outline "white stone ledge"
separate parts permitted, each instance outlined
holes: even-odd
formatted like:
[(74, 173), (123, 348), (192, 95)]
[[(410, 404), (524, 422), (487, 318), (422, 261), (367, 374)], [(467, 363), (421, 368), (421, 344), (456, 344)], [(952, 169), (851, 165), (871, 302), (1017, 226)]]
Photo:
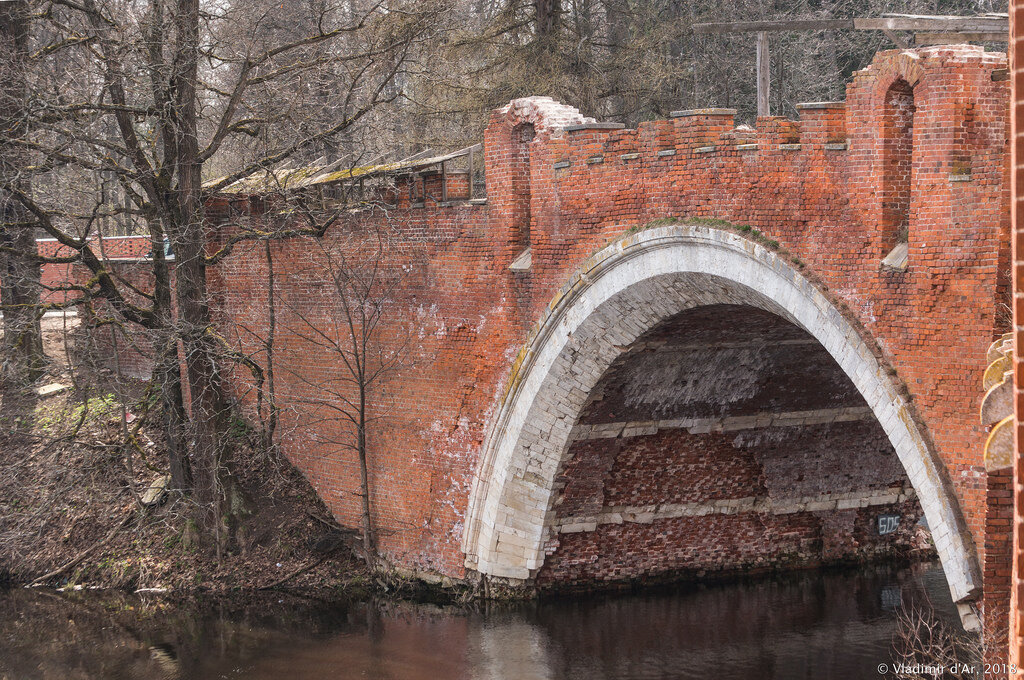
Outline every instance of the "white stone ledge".
[(571, 437), (572, 441), (652, 435), (661, 430), (686, 429), (690, 434), (718, 433), (770, 427), (792, 427), (843, 422), (854, 422), (868, 420), (874, 417), (870, 408), (866, 406), (783, 412), (764, 412), (750, 415), (721, 418), (687, 418), (646, 421), (634, 421), (575, 425)]
[(846, 492), (789, 498), (775, 499), (768, 496), (755, 496), (732, 499), (722, 499), (705, 503), (667, 504), (644, 506), (606, 506), (596, 515), (562, 517), (557, 520), (552, 528), (559, 533), (578, 533), (595, 531), (598, 526), (608, 524), (636, 523), (647, 524), (660, 520), (687, 517), (699, 517), (713, 515), (731, 515), (752, 512), (779, 515), (793, 514), (801, 512), (823, 512), (889, 505), (917, 497), (912, 487), (904, 487), (895, 492), (891, 489)]

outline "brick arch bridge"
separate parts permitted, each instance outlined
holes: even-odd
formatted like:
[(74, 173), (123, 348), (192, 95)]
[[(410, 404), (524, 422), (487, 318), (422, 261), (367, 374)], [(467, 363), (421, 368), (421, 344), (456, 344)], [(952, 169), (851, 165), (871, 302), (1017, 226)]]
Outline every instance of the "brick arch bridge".
[[(839, 562), (905, 552), (914, 545), (917, 518), (927, 516), (956, 601), (984, 608), (991, 635), (1004, 636), (1009, 572), (1008, 476), (986, 469), (978, 410), (987, 349), (1008, 327), (1008, 89), (1005, 56), (966, 45), (881, 53), (848, 84), (846, 102), (802, 104), (798, 121), (763, 116), (753, 127), (735, 125), (731, 109), (684, 110), (633, 129), (594, 121), (546, 97), (520, 99), (493, 113), (483, 141), (486, 199), (471, 191), (465, 175), (392, 169), (397, 181), (379, 197), (393, 206), (352, 211), (317, 240), (242, 241), (207, 274), (221, 333), (255, 361), (265, 364), (269, 295), (276, 299), (275, 369), (282, 449), (310, 480), (341, 523), (359, 526), (359, 471), (356, 457), (340, 445), (346, 430), (309, 407), (325, 399), (320, 386), (339, 373), (336, 357), (309, 342), (302, 323), (331, 324), (332, 293), (317, 280), (316, 254), (350, 250), (386, 217), (397, 235), (397, 263), (410, 275), (388, 301), (385, 343), (414, 338), (413, 356), (375, 394), (370, 477), (374, 519), (385, 559), (414, 572), (454, 578), (529, 578), (546, 587)], [(215, 249), (243, 228), (271, 219), (275, 199), (244, 185), (208, 202)], [(252, 379), (240, 370), (231, 378), (240, 402), (254, 405)], [(274, 288), (268, 291), (268, 252), (274, 263)], [(308, 181), (295, 191), (320, 191)]]

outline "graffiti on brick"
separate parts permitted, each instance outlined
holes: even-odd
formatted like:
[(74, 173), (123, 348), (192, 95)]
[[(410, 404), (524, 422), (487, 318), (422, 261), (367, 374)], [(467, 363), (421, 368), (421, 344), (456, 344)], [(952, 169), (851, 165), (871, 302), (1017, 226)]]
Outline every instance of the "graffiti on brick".
[(894, 532), (898, 529), (900, 521), (900, 515), (884, 514), (877, 517), (877, 527), (879, 536), (890, 534)]

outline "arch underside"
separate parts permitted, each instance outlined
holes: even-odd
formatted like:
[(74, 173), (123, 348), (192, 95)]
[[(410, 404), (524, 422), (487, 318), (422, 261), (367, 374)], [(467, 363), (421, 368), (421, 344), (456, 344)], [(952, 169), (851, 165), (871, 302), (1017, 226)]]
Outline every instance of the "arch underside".
[(556, 485), (553, 520), (536, 580), (542, 588), (587, 588), (629, 580), (671, 580), (699, 574), (794, 568), (914, 555), (927, 548), (926, 532), (917, 525), (922, 513), (917, 498), (887, 436), (848, 377), (813, 336), (783, 318), (755, 307), (717, 304), (685, 310), (648, 331), (615, 360), (591, 392), (577, 422)]
[[(523, 580), (537, 578), (549, 552), (558, 550), (560, 533), (591, 530), (608, 508), (586, 507), (566, 496), (567, 465), (577, 455), (587, 413), (594, 413), (594, 390), (616, 361), (628, 353), (645, 334), (688, 311), (708, 307), (764, 310), (807, 332), (831, 357), (858, 394), (840, 408), (871, 410), (865, 420), (883, 432), (919, 499), (956, 602), (972, 598), (981, 590), (977, 559), (957, 501), (940, 461), (928, 446), (891, 377), (855, 329), (818, 290), (775, 253), (732, 233), (700, 226), (675, 226), (644, 230), (610, 246), (590, 260), (551, 307), (524, 354), (487, 439), (470, 502), (464, 539), (467, 566), (489, 576)], [(630, 422), (609, 416), (606, 422)], [(899, 502), (912, 498), (909, 488)], [(747, 499), (758, 504), (756, 492)]]

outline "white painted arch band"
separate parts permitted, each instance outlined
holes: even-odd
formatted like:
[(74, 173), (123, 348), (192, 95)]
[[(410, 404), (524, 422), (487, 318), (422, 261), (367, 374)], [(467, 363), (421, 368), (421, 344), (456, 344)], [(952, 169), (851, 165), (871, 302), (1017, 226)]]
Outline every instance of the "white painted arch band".
[(570, 442), (572, 429), (587, 395), (617, 355), (656, 323), (684, 310), (710, 304), (749, 304), (782, 316), (809, 332), (832, 356), (862, 394), (891, 441), (921, 502), (955, 602), (967, 600), (980, 594), (981, 579), (977, 556), (954, 492), (942, 464), (912, 418), (896, 383), (849, 320), (818, 290), (780, 255), (733, 232), (699, 225), (676, 225), (643, 230), (625, 237), (591, 257), (554, 300), (522, 352), (496, 416), (490, 425), (471, 493), (463, 539), (467, 566), (487, 576), (528, 580), (544, 562), (544, 547), (554, 523), (555, 480)]

